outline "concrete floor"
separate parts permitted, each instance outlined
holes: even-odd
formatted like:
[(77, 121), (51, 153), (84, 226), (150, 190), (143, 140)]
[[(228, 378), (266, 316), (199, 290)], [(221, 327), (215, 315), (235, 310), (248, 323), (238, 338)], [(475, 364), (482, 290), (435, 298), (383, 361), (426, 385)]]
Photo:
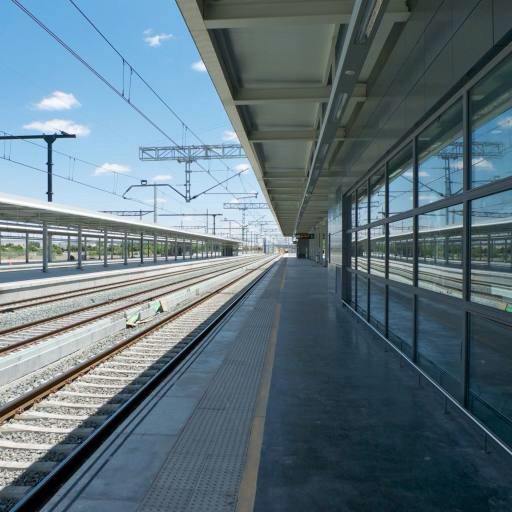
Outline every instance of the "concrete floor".
[[(512, 510), (512, 462), (492, 447), (489, 454), (483, 450), (482, 436), (452, 411), (445, 412), (443, 399), (429, 386), (419, 383), (417, 374), (409, 367), (402, 367), (394, 351), (390, 349), (349, 313), (334, 303), (334, 296), (327, 291), (327, 270), (308, 261), (289, 258), (284, 268), (265, 281), (214, 337), (187, 369), (167, 381), (118, 431), (46, 507), (47, 511), (118, 510), (125, 512), (179, 510), (209, 512), (237, 510), (236, 490), (239, 480), (234, 454), (250, 454), (247, 421), (230, 420), (230, 428), (206, 428), (200, 436), (193, 427), (198, 414), (211, 414), (220, 421), (223, 415), (257, 410), (230, 394), (243, 390), (242, 382), (256, 382), (249, 372), (259, 367), (264, 374), (268, 364), (244, 362), (243, 381), (214, 383), (230, 368), (240, 368), (239, 347), (247, 346), (247, 354), (255, 354), (248, 340), (263, 348), (269, 336), (270, 311), (280, 302), (280, 320), (276, 327), (276, 349), (255, 494), (255, 511), (444, 512), (503, 512)], [(258, 461), (249, 455), (243, 473), (256, 474)], [(181, 449), (186, 438), (193, 441), (187, 450)], [(217, 391), (222, 394), (212, 402), (208, 397)], [(185, 474), (177, 470), (184, 461)]]
[(417, 376), (412, 369), (401, 367), (397, 356), (348, 312), (333, 304), (333, 297), (327, 294), (327, 270), (305, 260), (289, 259), (284, 289), (281, 293), (281, 318), (261, 458), (255, 508), (257, 512), (280, 511), (377, 511), (381, 512), (416, 511), (512, 511), (512, 461), (494, 452), (488, 454), (483, 451), (482, 439), (454, 412), (445, 413), (441, 396), (425, 384), (419, 386)]

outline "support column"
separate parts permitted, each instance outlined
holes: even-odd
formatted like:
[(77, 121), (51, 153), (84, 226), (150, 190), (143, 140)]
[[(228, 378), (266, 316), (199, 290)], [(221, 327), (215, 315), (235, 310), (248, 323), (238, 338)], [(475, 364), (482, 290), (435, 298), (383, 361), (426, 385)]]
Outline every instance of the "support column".
[(47, 273), (48, 269), (48, 230), (47, 223), (45, 222), (43, 223), (42, 238), (42, 260), (43, 258), (42, 267), (42, 271)]
[(108, 236), (107, 229), (104, 230), (103, 245), (104, 243), (103, 252), (103, 266), (106, 267), (108, 266)]
[[(157, 261), (157, 237), (158, 236), (154, 235), (153, 240), (153, 260), (155, 264)], [(156, 190), (156, 187), (155, 188)]]
[(25, 235), (25, 262), (28, 263), (29, 263), (29, 235), (28, 231)]
[(52, 244), (52, 235), (50, 234), (48, 234), (48, 262), (52, 262), (53, 261)]
[(140, 238), (140, 264), (143, 264), (144, 262), (144, 248), (143, 244), (144, 240), (143, 237), (143, 233), (141, 233)]
[(127, 232), (125, 232), (124, 235), (124, 241), (123, 252), (124, 260), (123, 264), (126, 265), (128, 264), (128, 243)]
[(71, 259), (71, 244), (70, 235), (68, 235), (67, 238), (67, 261), (70, 261)]
[(81, 270), (82, 268), (82, 231), (81, 227), (78, 227), (77, 240), (77, 268)]
[(87, 260), (87, 238), (88, 237), (84, 236), (84, 255), (83, 253), (84, 258), (82, 259)]
[(204, 256), (204, 245), (205, 241), (203, 241), (205, 240), (201, 241), (201, 257), (203, 260)]
[(191, 238), (189, 241), (189, 245), (190, 249), (189, 250), (190, 254), (190, 258), (188, 259), (192, 260), (193, 258), (193, 242)]
[(112, 237), (110, 240), (110, 259), (113, 260), (114, 258), (114, 240)]
[(174, 241), (174, 256), (175, 262), (177, 259), (178, 249), (177, 236)]
[(165, 241), (165, 260), (167, 263), (168, 259), (168, 237), (166, 234)]

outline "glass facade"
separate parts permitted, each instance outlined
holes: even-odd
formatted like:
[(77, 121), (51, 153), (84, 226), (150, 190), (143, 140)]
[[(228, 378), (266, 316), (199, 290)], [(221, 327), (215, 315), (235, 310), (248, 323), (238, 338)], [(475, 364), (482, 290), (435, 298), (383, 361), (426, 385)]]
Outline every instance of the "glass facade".
[(506, 442), (512, 445), (512, 79), (512, 56), (504, 59), (483, 77), (477, 77), (447, 103), (447, 107), (428, 119), (383, 160), (347, 196), (352, 205), (351, 217), (358, 216), (357, 223), (344, 222), (351, 252), (350, 281), (343, 298), (437, 384)]
[(463, 208), (461, 204), (429, 212), (418, 216), (418, 286), (442, 293), (462, 298), (462, 232)]

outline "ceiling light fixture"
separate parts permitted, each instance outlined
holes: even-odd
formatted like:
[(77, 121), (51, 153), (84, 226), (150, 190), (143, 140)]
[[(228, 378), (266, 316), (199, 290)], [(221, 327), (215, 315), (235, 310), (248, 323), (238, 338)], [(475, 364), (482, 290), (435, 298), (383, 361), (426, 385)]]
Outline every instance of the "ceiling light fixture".
[(361, 22), (357, 31), (355, 42), (358, 44), (364, 44), (369, 40), (374, 28), (376, 21), (385, 0), (366, 0), (366, 4), (364, 9), (364, 13), (362, 17)]

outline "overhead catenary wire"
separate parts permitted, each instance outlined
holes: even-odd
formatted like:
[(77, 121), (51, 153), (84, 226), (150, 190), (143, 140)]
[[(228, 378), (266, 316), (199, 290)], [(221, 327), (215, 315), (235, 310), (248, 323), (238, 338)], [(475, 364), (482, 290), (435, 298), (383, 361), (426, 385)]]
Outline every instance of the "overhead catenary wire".
[[(125, 95), (123, 90), (121, 90), (117, 87), (83, 58), (61, 38), (27, 8), (18, 0), (10, 0), (14, 4), (28, 16), (40, 27), (101, 81), (133, 109), (162, 135), (174, 145), (179, 147), (179, 145), (170, 135), (146, 114), (142, 109), (135, 105), (131, 99), (131, 94)], [(236, 197), (226, 186), (221, 184), (217, 178), (203, 166), (197, 162), (197, 165), (207, 172), (210, 177), (220, 186), (226, 190), (231, 196)], [(130, 81), (129, 88), (131, 91), (131, 76), (135, 71), (130, 65)], [(126, 65), (130, 64), (125, 59)], [(114, 50), (120, 55), (120, 51)], [(114, 48), (110, 41), (109, 45)]]
[[(77, 52), (28, 9), (18, 0), (10, 0), (15, 5), (31, 19), (79, 62), (85, 67), (119, 97), (124, 101), (137, 113), (156, 130), (174, 145), (179, 146), (175, 140), (170, 135), (131, 100), (131, 94), (126, 95), (126, 91), (121, 90), (98, 71)], [(181, 118), (141, 75), (137, 72), (114, 46), (95, 25), (90, 18), (85, 15), (75, 2), (70, 2), (93, 27), (109, 45), (123, 60), (130, 69), (130, 89), (131, 87), (131, 77), (133, 73), (141, 80), (182, 124), (197, 140), (204, 144), (197, 134), (187, 126)], [(228, 187), (220, 182), (208, 169), (199, 163), (197, 163), (214, 181), (236, 199), (236, 194), (230, 191)]]

